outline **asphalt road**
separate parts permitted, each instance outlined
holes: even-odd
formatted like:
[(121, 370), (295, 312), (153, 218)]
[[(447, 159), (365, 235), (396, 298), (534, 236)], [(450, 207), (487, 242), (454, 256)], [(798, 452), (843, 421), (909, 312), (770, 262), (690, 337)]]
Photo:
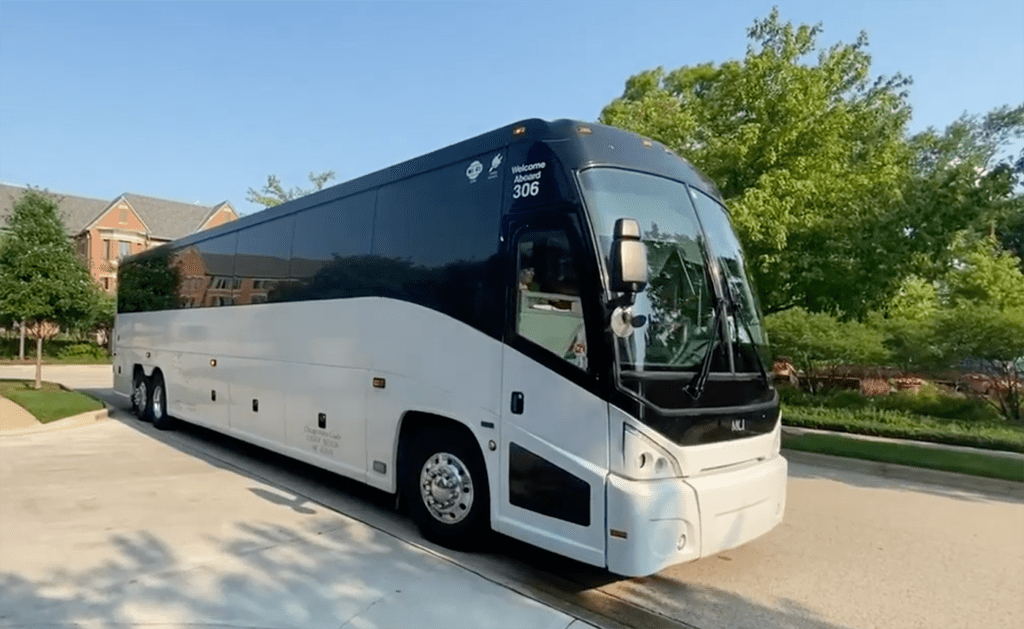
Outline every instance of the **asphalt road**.
[[(55, 454), (75, 451), (75, 434), (102, 433), (99, 441), (88, 439), (97, 470), (105, 465), (102, 442), (110, 439), (111, 450), (145, 446), (155, 466), (167, 467), (165, 509), (186, 509), (195, 503), (194, 490), (209, 499), (212, 486), (225, 493), (214, 497), (226, 506), (254, 496), (292, 515), (308, 512), (345, 515), (366, 524), (376, 540), (393, 537), (451, 561), (491, 581), (602, 627), (766, 627), (824, 629), (852, 627), (1017, 628), (1024, 617), (1024, 503), (1018, 500), (798, 464), (791, 466), (786, 521), (768, 536), (744, 547), (642, 579), (622, 579), (496, 535), (489, 552), (466, 554), (441, 549), (424, 542), (408, 520), (393, 510), (389, 497), (340, 478), (196, 427), (163, 434), (134, 419), (122, 418), (106, 425), (52, 433), (50, 447)], [(45, 530), (18, 530), (18, 541), (8, 527), (10, 511), (7, 499), (0, 503), (0, 561), (17, 542), (31, 565), (8, 574), (6, 583), (36, 583), (42, 574), (49, 574), (49, 587), (78, 589), (77, 598), (99, 597), (128, 573), (108, 573), (88, 564), (102, 549), (87, 545), (57, 543)], [(293, 523), (262, 522), (257, 529), (227, 515), (220, 525), (204, 522), (201, 538), (226, 540), (232, 526), (247, 532), (228, 551), (244, 557), (252, 536), (290, 535)], [(162, 538), (111, 537), (108, 542), (141, 562), (157, 551), (172, 554), (185, 540), (175, 533)], [(204, 461), (211, 474), (231, 476), (240, 482), (217, 484), (198, 476), (184, 478), (172, 470), (191, 461)], [(139, 513), (134, 531), (159, 530), (160, 510)], [(103, 517), (88, 513), (90, 503), (86, 497), (62, 517)], [(174, 603), (183, 609), (204, 604), (204, 598), (179, 597)], [(11, 482), (10, 457), (0, 449), (4, 483)], [(116, 401), (108, 389), (90, 387), (95, 394)], [(97, 577), (57, 579), (61, 568), (69, 575)], [(159, 585), (160, 571), (146, 578)], [(0, 572), (12, 571), (3, 560)]]

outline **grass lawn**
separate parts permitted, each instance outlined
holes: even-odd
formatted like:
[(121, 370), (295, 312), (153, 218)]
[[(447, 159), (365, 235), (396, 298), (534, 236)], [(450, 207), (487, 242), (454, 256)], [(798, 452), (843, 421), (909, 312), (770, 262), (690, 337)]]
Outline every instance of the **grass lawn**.
[(902, 411), (872, 408), (833, 408), (797, 405), (783, 403), (782, 413), (784, 425), (893, 438), (906, 439), (1005, 451), (1024, 452), (1024, 425), (1018, 425), (1003, 421), (954, 420), (925, 416)]
[(53, 383), (43, 382), (40, 390), (34, 390), (32, 381), (18, 380), (0, 380), (0, 395), (18, 404), (27, 410), (41, 422), (46, 423), (89, 411), (102, 409), (104, 404), (89, 396), (78, 392), (68, 391)]
[(866, 441), (831, 435), (809, 434), (783, 438), (783, 447), (788, 449), (934, 469), (1014, 481), (1024, 483), (1024, 461), (1011, 458), (914, 446), (873, 441)]

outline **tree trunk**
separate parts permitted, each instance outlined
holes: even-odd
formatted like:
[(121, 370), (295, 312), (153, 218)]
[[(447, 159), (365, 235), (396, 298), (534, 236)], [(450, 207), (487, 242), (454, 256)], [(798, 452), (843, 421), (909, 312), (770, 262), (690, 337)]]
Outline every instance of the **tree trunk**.
[(24, 318), (20, 323), (19, 327), (20, 331), (19, 359), (20, 361), (24, 361), (25, 351), (25, 323)]
[(41, 357), (43, 340), (41, 333), (37, 338), (36, 368), (35, 373), (35, 382), (34, 389), (41, 389)]

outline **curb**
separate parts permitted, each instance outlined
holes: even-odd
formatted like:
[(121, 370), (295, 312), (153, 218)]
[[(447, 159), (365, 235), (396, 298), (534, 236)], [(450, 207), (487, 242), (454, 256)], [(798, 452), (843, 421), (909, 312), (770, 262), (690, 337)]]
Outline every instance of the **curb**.
[(845, 457), (791, 450), (783, 448), (782, 453), (788, 461), (792, 462), (866, 474), (874, 476), (942, 486), (949, 488), (988, 494), (1024, 501), (1024, 483), (931, 469)]
[(10, 429), (0, 431), (0, 439), (7, 436), (14, 436), (32, 434), (46, 431), (72, 429), (95, 424), (109, 419), (111, 408), (104, 402), (104, 408), (100, 410), (90, 411), (76, 415), (31, 427)]

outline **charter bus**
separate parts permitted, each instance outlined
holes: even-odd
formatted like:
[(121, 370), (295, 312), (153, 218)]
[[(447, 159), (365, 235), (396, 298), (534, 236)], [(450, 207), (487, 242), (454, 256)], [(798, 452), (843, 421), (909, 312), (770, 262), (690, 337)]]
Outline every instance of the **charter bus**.
[(177, 420), (194, 423), (398, 495), (424, 536), (452, 547), (478, 541), (491, 530), (620, 575), (639, 576), (736, 547), (765, 534), (782, 521), (788, 465), (781, 455), (778, 394), (766, 369), (766, 336), (739, 244), (716, 186), (679, 155), (655, 141), (601, 124), (530, 119), (129, 257), (120, 266), (113, 366), (116, 391), (130, 397), (134, 411), (163, 430)]

